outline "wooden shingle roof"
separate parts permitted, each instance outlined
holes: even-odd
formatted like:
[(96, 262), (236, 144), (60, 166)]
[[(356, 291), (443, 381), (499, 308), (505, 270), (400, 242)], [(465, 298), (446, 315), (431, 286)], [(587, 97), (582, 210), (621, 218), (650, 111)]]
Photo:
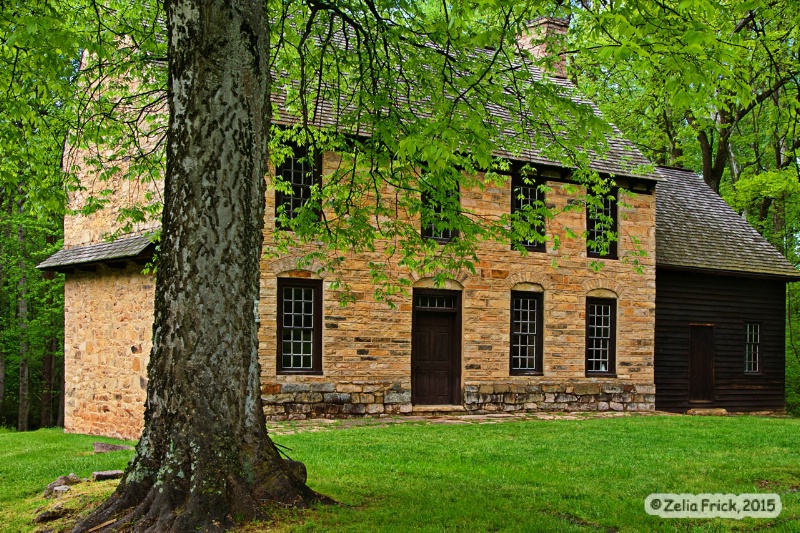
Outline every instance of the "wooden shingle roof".
[(659, 167), (656, 172), (664, 179), (657, 184), (656, 263), (658, 267), (692, 270), (716, 271), (747, 276), (759, 276), (800, 279), (800, 272), (776, 249), (739, 215), (694, 172), (680, 169)]
[(119, 238), (114, 241), (78, 246), (60, 250), (35, 267), (42, 270), (61, 271), (77, 267), (84, 267), (94, 265), (99, 263), (141, 258), (147, 260), (151, 259), (155, 246), (152, 242), (150, 234), (139, 236)]

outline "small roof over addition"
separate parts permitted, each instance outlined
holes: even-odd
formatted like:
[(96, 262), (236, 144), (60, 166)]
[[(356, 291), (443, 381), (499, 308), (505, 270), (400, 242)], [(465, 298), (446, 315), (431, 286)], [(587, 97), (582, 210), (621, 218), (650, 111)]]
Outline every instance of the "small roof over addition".
[(95, 265), (99, 263), (119, 261), (129, 259), (151, 259), (155, 247), (150, 234), (138, 236), (119, 238), (113, 241), (72, 247), (60, 250), (35, 267), (47, 271), (61, 271), (83, 266)]
[(671, 168), (657, 167), (657, 173), (664, 178), (657, 186), (656, 263), (658, 267), (692, 270), (716, 271), (749, 276), (759, 276), (800, 279), (800, 272), (776, 249), (739, 215), (696, 174), (691, 171)]

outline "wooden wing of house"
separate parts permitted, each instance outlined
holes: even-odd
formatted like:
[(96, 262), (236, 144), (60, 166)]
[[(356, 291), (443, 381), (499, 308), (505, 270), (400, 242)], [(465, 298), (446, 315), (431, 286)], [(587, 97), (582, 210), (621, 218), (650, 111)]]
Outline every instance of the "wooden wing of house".
[(657, 243), (655, 361), (656, 409), (678, 412), (701, 408), (723, 408), (729, 411), (778, 411), (784, 409), (786, 283), (800, 280), (800, 272), (777, 250), (703, 182), (702, 178), (690, 171), (660, 167), (657, 172), (665, 179), (657, 186)]

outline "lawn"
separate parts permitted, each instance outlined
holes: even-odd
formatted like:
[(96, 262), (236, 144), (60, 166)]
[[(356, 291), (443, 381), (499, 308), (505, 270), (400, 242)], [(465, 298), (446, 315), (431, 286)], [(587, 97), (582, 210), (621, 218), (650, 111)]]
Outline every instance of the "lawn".
[[(728, 531), (755, 530), (800, 531), (800, 420), (747, 417), (696, 417), (652, 416), (603, 419), (507, 422), (491, 424), (393, 424), (276, 436), (275, 441), (289, 448), (291, 457), (306, 462), (311, 487), (338, 500), (343, 505), (322, 507), (303, 512), (278, 511), (277, 521), (247, 527), (247, 532), (264, 530), (307, 531)], [(96, 458), (84, 452), (95, 438), (64, 435), (49, 430), (25, 435), (0, 432), (0, 505), (23, 511), (18, 501), (36, 501), (35, 497), (57, 474), (73, 471), (83, 476), (92, 469), (123, 467), (129, 455), (118, 453)], [(698, 493), (778, 492), (784, 509), (778, 519), (710, 520), (662, 519), (645, 514), (642, 501), (651, 492)], [(28, 531), (30, 517), (0, 515), (1, 523), (13, 525), (12, 531)], [(90, 460), (117, 461), (114, 465), (88, 466)], [(8, 468), (8, 460), (17, 462), (16, 468)]]

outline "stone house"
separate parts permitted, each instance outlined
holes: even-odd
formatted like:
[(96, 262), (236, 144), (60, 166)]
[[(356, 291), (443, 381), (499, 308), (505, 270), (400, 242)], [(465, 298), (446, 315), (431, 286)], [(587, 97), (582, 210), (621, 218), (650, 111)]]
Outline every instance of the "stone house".
[[(612, 176), (620, 189), (635, 192), (620, 203), (606, 201), (603, 214), (613, 220), (621, 239), (602, 257), (582, 239), (566, 238), (567, 228), (593, 234), (598, 220), (585, 210), (560, 210), (576, 199), (561, 186), (570, 182), (570, 169), (560, 167), (531, 147), (517, 159), (536, 168), (536, 183), (548, 185), (546, 196), (514, 174), (504, 185), (460, 191), (460, 201), (478, 215), (497, 216), (536, 200), (545, 201), (560, 214), (548, 223), (547, 234), (562, 239), (558, 250), (548, 243), (530, 243), (524, 258), (506, 242), (482, 242), (475, 272), (454, 273), (441, 288), (428, 278), (415, 279), (409, 296), (396, 299), (396, 310), (375, 299), (368, 264), (383, 253), (350, 255), (341, 269), (357, 300), (342, 308), (330, 280), (317, 274), (317, 267), (300, 268), (302, 253), (262, 260), (259, 341), (263, 406), (268, 418), (288, 418), (397, 415), (406, 413), (560, 411), (645, 411), (719, 405), (738, 410), (783, 409), (783, 286), (799, 276), (793, 267), (707, 188), (703, 189), (691, 173), (666, 169), (644, 175), (635, 170), (649, 163), (631, 143), (616, 136), (605, 158), (593, 161), (592, 167), (603, 175)], [(160, 187), (160, 183), (111, 183), (116, 192), (107, 208), (90, 216), (66, 216), (64, 248), (38, 266), (65, 273), (65, 359), (66, 377), (65, 430), (135, 439), (142, 428), (153, 315), (154, 280), (141, 269), (155, 251), (148, 235), (157, 225), (145, 222), (111, 243), (101, 237), (116, 226), (116, 212)], [(267, 193), (265, 238), (269, 246), (278, 204), (288, 209), (304, 200), (309, 176), (324, 176), (337, 166), (337, 153), (326, 153), (312, 166), (299, 153), (275, 170), (293, 185), (293, 194)], [(748, 298), (763, 299), (770, 318), (755, 312), (745, 317), (716, 317), (717, 338), (698, 326), (711, 320), (691, 310), (705, 306), (710, 280), (722, 280), (719, 291), (736, 300), (754, 277), (770, 286), (767, 292), (754, 287)], [(711, 204), (719, 224), (694, 223), (688, 236), (682, 222)], [(92, 175), (82, 175), (85, 190), (69, 199), (77, 207), (95, 187)], [(746, 237), (754, 257), (739, 255), (732, 244)], [(446, 242), (451, 237), (421, 225), (420, 230), (428, 237)], [(688, 278), (697, 298), (674, 295)], [(638, 272), (624, 259), (642, 250)], [(663, 300), (675, 323), (662, 320), (658, 307)], [(736, 389), (749, 391), (740, 402), (729, 402)], [(712, 385), (690, 376), (710, 372)], [(714, 231), (724, 232), (725, 242), (711, 237)], [(713, 351), (714, 339), (728, 343)], [(569, 81), (557, 77), (556, 82), (571, 89)], [(598, 271), (591, 266), (598, 260), (604, 267)], [(705, 355), (692, 355), (711, 344)]]

